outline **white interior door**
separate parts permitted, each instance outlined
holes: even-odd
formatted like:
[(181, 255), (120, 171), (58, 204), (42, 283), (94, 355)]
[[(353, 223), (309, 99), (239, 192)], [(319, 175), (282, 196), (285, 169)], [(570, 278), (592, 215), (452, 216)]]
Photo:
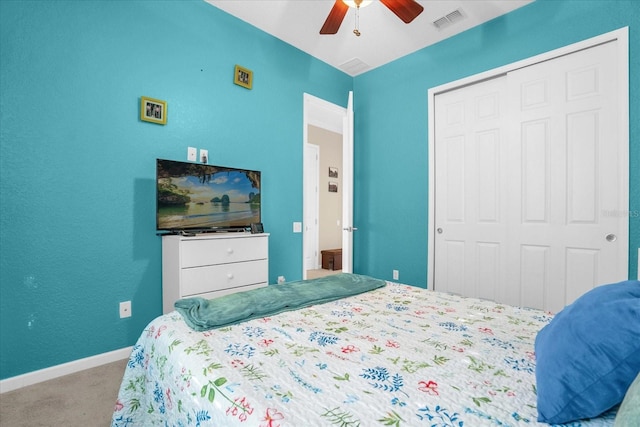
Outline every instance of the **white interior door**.
[(503, 125), (506, 113), (506, 76), (501, 76), (484, 82), (436, 96), (436, 122), (435, 155), (437, 159), (435, 170), (436, 192), (435, 214), (436, 218), (435, 282), (437, 290), (493, 300), (501, 300), (501, 289), (506, 285), (507, 207), (507, 176), (506, 171), (507, 143), (506, 132)]
[(434, 289), (496, 300), (502, 302), (557, 311), (597, 285), (625, 279), (628, 273), (628, 217), (606, 213), (626, 211), (628, 204), (628, 141), (624, 135), (624, 82), (619, 78), (621, 74), (618, 42), (612, 41), (528, 66), (515, 69), (495, 78), (435, 96), (434, 174), (435, 186), (434, 213)]
[(304, 153), (304, 175), (303, 179), (304, 183), (304, 219), (303, 223), (304, 231), (304, 249), (305, 271), (319, 268), (318, 248), (319, 224), (318, 218), (319, 214), (318, 208), (319, 202), (319, 147), (314, 144), (305, 144)]
[(348, 102), (345, 116), (343, 118), (343, 163), (342, 168), (344, 172), (342, 180), (343, 190), (343, 205), (342, 222), (343, 226), (342, 241), (342, 271), (346, 273), (352, 273), (353, 269), (353, 232), (357, 230), (353, 223), (353, 135), (354, 123), (353, 100), (353, 92), (349, 91)]
[(508, 282), (520, 284), (520, 288), (510, 287), (506, 302), (527, 305), (556, 312), (595, 286), (625, 279), (628, 275), (626, 262), (621, 266), (619, 260), (628, 258), (628, 237), (626, 218), (606, 213), (625, 211), (629, 201), (619, 193), (619, 185), (626, 177), (620, 176), (619, 153), (623, 151), (617, 119), (620, 113), (618, 106), (617, 51), (616, 42), (610, 42), (509, 73), (510, 113), (512, 117), (511, 164), (518, 164), (520, 171), (509, 174), (510, 184), (515, 190), (509, 200), (510, 245), (508, 252), (508, 265), (520, 265), (519, 271), (511, 268)]

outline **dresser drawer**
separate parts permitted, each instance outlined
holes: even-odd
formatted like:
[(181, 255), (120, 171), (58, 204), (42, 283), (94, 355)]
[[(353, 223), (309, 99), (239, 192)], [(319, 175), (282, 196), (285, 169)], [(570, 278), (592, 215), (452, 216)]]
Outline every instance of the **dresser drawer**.
[(187, 268), (182, 270), (181, 275), (182, 290), (181, 294), (183, 298), (211, 292), (214, 292), (243, 286), (263, 283), (267, 284), (265, 280), (268, 275), (268, 261), (264, 259), (253, 261), (214, 265), (192, 268)]
[(222, 238), (220, 239), (195, 239), (182, 242), (181, 265), (182, 268), (239, 262), (251, 260), (266, 259), (268, 256), (268, 240), (265, 238)]

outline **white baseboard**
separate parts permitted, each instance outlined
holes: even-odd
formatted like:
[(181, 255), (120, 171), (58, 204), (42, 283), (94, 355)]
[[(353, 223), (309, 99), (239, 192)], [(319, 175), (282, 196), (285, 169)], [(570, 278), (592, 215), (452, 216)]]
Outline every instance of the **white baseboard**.
[(129, 347), (81, 359), (55, 366), (5, 379), (0, 381), (0, 394), (59, 377), (113, 362), (129, 358), (132, 347)]

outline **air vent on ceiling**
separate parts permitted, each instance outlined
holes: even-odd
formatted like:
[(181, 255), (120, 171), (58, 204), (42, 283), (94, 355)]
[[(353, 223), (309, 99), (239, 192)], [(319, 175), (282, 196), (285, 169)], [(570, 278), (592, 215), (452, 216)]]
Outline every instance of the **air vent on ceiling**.
[(461, 20), (465, 17), (461, 9), (457, 9), (447, 14), (446, 15), (435, 20), (433, 23), (438, 29), (442, 29), (457, 22)]
[(368, 70), (370, 66), (357, 58), (354, 58), (340, 65), (339, 68), (350, 75), (354, 76)]

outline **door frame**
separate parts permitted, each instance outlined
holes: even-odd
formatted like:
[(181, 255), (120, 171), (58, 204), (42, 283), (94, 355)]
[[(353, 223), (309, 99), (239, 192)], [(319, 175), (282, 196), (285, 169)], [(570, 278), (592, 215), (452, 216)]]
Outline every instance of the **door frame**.
[[(427, 97), (428, 105), (428, 155), (429, 179), (428, 194), (427, 289), (434, 290), (435, 244), (435, 133), (435, 98), (437, 94), (453, 90), (485, 80), (545, 61), (612, 41), (618, 41), (618, 56), (619, 60), (618, 71), (619, 92), (618, 97), (620, 115), (619, 120), (620, 138), (621, 144), (618, 162), (620, 167), (619, 173), (624, 179), (619, 186), (619, 200), (629, 200), (629, 77), (628, 68), (629, 55), (628, 26), (619, 29), (538, 55), (458, 80), (434, 87), (429, 89)], [(619, 268), (625, 270), (628, 277), (628, 255), (629, 223), (628, 218), (621, 218), (620, 226), (627, 240), (627, 249), (619, 261)]]
[[(343, 136), (343, 146), (345, 143), (345, 124), (343, 119), (347, 116), (347, 109), (307, 93), (303, 93), (303, 161), (305, 155), (304, 151), (309, 143), (308, 138), (308, 126), (311, 125), (337, 133)], [(307, 240), (309, 237), (305, 231), (305, 227), (303, 223), (302, 266), (302, 278), (306, 280), (306, 256)], [(303, 187), (303, 218), (307, 217), (305, 197), (307, 197), (304, 191), (304, 184)], [(306, 172), (303, 165), (303, 180), (306, 178)], [(343, 202), (343, 218), (345, 206)], [(315, 216), (318, 217), (318, 211)]]

